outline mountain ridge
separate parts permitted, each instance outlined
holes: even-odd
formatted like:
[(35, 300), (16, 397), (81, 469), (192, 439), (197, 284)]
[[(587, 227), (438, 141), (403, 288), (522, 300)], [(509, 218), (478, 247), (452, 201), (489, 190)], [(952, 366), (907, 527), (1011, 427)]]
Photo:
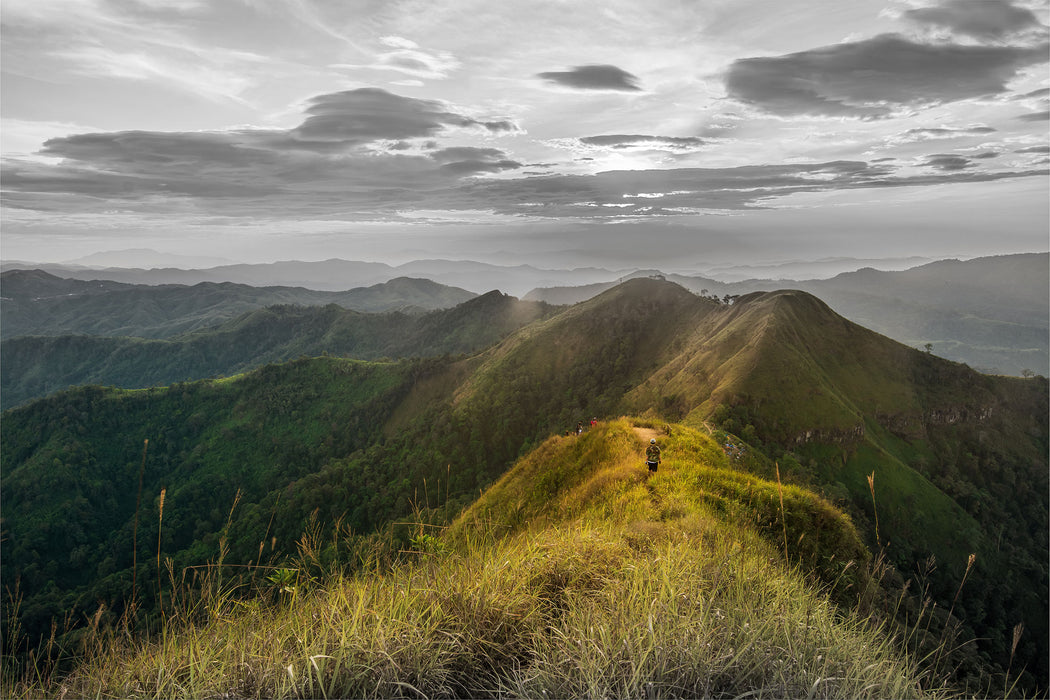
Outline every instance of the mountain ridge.
[(0, 293), (4, 322), (0, 332), (5, 339), (23, 335), (60, 335), (72, 333), (153, 338), (163, 338), (203, 328), (232, 318), (244, 312), (276, 304), (326, 305), (333, 304), (360, 311), (417, 311), (447, 308), (478, 295), (462, 289), (441, 285), (430, 280), (399, 277), (367, 287), (358, 287), (338, 292), (324, 292), (298, 287), (257, 287), (231, 282), (200, 282), (192, 286), (172, 284), (158, 285), (135, 285), (110, 281), (61, 279), (38, 269), (34, 271), (10, 271), (0, 274)]
[(415, 313), (366, 314), (332, 304), (314, 307), (283, 305), (249, 311), (222, 324), (163, 339), (147, 339), (92, 336), (18, 337), (0, 341), (4, 362), (0, 368), (0, 403), (7, 409), (59, 389), (86, 384), (112, 385), (134, 389), (239, 373), (269, 363), (325, 354), (368, 360), (475, 352), (516, 328), (553, 312), (553, 308), (539, 302), (521, 302), (496, 291), (467, 300), (449, 309)]
[[(857, 270), (822, 280), (751, 280), (726, 284), (709, 278), (670, 274), (667, 278), (697, 293), (720, 297), (791, 288), (807, 292), (823, 300), (841, 316), (912, 347), (922, 347), (930, 343), (939, 356), (984, 368), (987, 373), (1021, 374), (1024, 369), (1050, 376), (1050, 253), (995, 256), (964, 261), (939, 261), (902, 271)], [(593, 285), (529, 291), (522, 299), (543, 300), (558, 304), (577, 303), (614, 285), (614, 281)]]
[[(286, 548), (310, 522), (310, 512), (366, 532), (406, 515), (420, 486), (430, 483), (454, 509), (470, 504), (474, 494), (551, 435), (565, 434), (579, 422), (631, 413), (685, 421), (744, 452), (738, 466), (768, 480), (775, 470), (794, 483), (813, 486), (847, 510), (872, 547), (882, 546), (899, 571), (908, 573), (933, 552), (939, 567), (927, 584), (930, 597), (948, 607), (965, 568), (972, 588), (955, 607), (988, 658), (1005, 659), (1010, 649), (1009, 627), (1022, 618), (1029, 633), (1017, 652), (1039, 678), (1045, 678), (1046, 604), (1038, 596), (1045, 587), (1047, 399), (1046, 380), (988, 377), (855, 326), (803, 291), (756, 293), (727, 304), (701, 298), (670, 282), (640, 278), (517, 330), (474, 356), (400, 363), (356, 363), (330, 357), (270, 366), (224, 382), (200, 382), (143, 392), (85, 389), (59, 394), (4, 414), (5, 500), (30, 504), (30, 474), (97, 469), (116, 425), (124, 435), (160, 435), (154, 459), (165, 467), (149, 477), (148, 488), (159, 491), (162, 474), (182, 474), (188, 483), (168, 486), (173, 512), (165, 515), (166, 548), (181, 565), (199, 560), (216, 540), (240, 475), (252, 477), (255, 490), (242, 492), (244, 514), (231, 534), (235, 556), (251, 558), (266, 525)], [(34, 518), (9, 505), (12, 556), (0, 564), (27, 566), (24, 539), (46, 536), (16, 523)], [(715, 377), (723, 393), (717, 404), (696, 404)], [(203, 500), (216, 501), (208, 518), (178, 510)], [(90, 506), (68, 493), (70, 513)], [(126, 474), (135, 472), (137, 456), (128, 448)], [(60, 542), (54, 556), (64, 562), (71, 550)], [(116, 590), (123, 562), (112, 556)], [(981, 564), (970, 573), (966, 558), (973, 552)], [(237, 468), (229, 474), (216, 470), (233, 458)], [(40, 571), (26, 585), (40, 586), (46, 572)], [(207, 411), (196, 396), (214, 401)], [(798, 442), (798, 427), (812, 431)], [(682, 384), (670, 392), (668, 376)]]

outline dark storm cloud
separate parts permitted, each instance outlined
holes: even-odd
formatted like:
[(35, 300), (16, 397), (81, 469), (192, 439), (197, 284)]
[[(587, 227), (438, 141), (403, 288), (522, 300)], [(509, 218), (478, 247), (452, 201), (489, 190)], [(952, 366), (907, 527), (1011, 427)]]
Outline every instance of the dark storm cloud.
[(567, 71), (552, 71), (539, 73), (537, 76), (551, 83), (580, 90), (640, 91), (636, 76), (614, 65), (586, 65), (575, 67)]
[(730, 66), (725, 77), (727, 96), (774, 114), (797, 115), (850, 116), (864, 118), (884, 117), (903, 107), (942, 103), (1006, 92), (1008, 82), (1025, 66), (1045, 61), (1048, 45), (1028, 47), (917, 43), (899, 35), (885, 34), (864, 40), (839, 44), (781, 56), (739, 59)]
[(955, 34), (964, 35), (981, 40), (995, 40), (1029, 29), (1042, 26), (1037, 18), (1029, 9), (1015, 6), (1011, 3), (1004, 0), (949, 0), (934, 6), (914, 9), (904, 12), (904, 17), (916, 23), (943, 28)]
[(645, 135), (618, 135), (614, 134), (583, 137), (578, 141), (585, 145), (615, 149), (646, 148), (657, 150), (672, 150), (676, 151), (697, 150), (705, 141), (695, 137), (676, 137)]
[(936, 154), (928, 157), (926, 161), (922, 165), (948, 172), (963, 170), (974, 166), (970, 159), (956, 154)]

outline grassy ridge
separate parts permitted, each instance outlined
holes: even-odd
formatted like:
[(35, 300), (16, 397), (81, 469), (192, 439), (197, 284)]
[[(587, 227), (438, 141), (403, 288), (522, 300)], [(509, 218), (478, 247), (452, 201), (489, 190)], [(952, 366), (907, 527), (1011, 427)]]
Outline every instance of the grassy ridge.
[[(232, 591), (206, 586), (199, 598), (172, 600), (164, 629), (138, 641), (116, 632), (96, 632), (85, 641), (83, 658), (72, 674), (25, 683), (5, 681), (8, 696), (93, 695), (131, 697), (200, 697), (230, 694), (239, 697), (645, 697), (674, 696), (941, 697), (935, 672), (923, 672), (877, 623), (838, 607), (816, 588), (802, 565), (787, 566), (776, 546), (781, 526), (762, 522), (771, 512), (761, 502), (777, 488), (728, 469), (711, 439), (685, 428), (660, 425), (667, 456), (660, 472), (646, 481), (640, 466), (643, 425), (623, 420), (603, 425), (579, 438), (553, 438), (523, 459), (440, 537), (428, 536), (406, 562), (382, 573), (330, 577), (319, 585), (295, 585), (243, 604)], [(819, 557), (866, 555), (848, 519), (801, 489), (785, 489), (785, 512), (818, 517), (833, 535), (813, 547)], [(825, 590), (846, 580), (842, 572)], [(524, 493), (517, 487), (542, 480)]]

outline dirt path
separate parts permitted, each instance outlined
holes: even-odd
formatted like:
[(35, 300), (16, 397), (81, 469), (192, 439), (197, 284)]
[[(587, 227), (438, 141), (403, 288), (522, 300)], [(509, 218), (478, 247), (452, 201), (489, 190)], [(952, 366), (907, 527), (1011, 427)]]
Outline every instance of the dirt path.
[(650, 428), (638, 427), (634, 427), (635, 433), (641, 438), (644, 443), (648, 444), (649, 440), (654, 438), (659, 439), (661, 434), (658, 430)]

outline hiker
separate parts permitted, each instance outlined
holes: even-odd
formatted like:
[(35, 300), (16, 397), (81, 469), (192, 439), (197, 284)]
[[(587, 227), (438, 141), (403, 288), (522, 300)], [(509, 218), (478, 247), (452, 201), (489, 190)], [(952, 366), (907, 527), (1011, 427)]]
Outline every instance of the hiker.
[(656, 439), (652, 438), (649, 445), (646, 450), (646, 461), (649, 474), (655, 473), (661, 460), (661, 451), (659, 447), (656, 443)]
[(591, 427), (595, 427), (597, 425), (598, 421), (596, 417), (593, 417), (590, 422)]
[(578, 422), (576, 430), (577, 435), (578, 435), (582, 434), (584, 430), (582, 422)]

